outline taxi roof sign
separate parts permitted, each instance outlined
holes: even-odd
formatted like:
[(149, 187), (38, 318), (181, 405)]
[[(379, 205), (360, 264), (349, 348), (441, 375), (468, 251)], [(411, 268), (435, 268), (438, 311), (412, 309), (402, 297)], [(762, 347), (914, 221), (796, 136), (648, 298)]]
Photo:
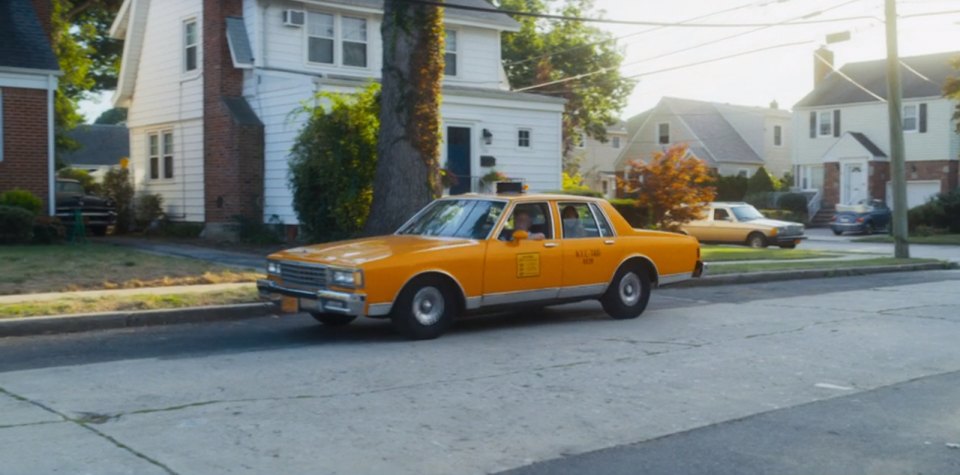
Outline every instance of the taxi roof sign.
[(512, 193), (517, 194), (523, 193), (525, 191), (525, 187), (521, 181), (502, 181), (496, 183), (496, 194), (508, 194)]

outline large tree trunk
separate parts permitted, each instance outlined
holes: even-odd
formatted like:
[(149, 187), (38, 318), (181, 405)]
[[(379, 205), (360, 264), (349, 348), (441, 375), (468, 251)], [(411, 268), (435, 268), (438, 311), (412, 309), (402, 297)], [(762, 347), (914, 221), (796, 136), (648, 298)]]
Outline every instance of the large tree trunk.
[(383, 60), (378, 162), (374, 182), (374, 196), (370, 214), (366, 226), (366, 233), (371, 235), (391, 233), (439, 193), (440, 89), (443, 71), (443, 49), (444, 31), (442, 21), (442, 9), (432, 6), (412, 4), (398, 0), (385, 0), (383, 21), (381, 30), (383, 41)]

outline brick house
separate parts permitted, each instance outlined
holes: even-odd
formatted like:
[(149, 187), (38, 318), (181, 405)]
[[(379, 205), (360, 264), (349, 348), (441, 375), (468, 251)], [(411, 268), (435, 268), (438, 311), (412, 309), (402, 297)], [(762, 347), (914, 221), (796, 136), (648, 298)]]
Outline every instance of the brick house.
[[(176, 220), (205, 223), (205, 237), (231, 235), (235, 215), (268, 222), (276, 218), (288, 225), (298, 224), (288, 183), (288, 155), (306, 116), (290, 114), (319, 92), (350, 92), (380, 78), (382, 53), (380, 33), (383, 0), (163, 0), (124, 0), (110, 34), (125, 41), (121, 70), (113, 105), (129, 108), (130, 164), (138, 192), (162, 194), (167, 215)], [(519, 24), (503, 13), (448, 9), (444, 19), (447, 31), (446, 69), (443, 83), (441, 163), (458, 176), (460, 183), (452, 194), (479, 190), (479, 178), (494, 169), (525, 181), (533, 191), (561, 188), (561, 120), (563, 99), (511, 91), (501, 64), (500, 36), (503, 31), (518, 31)], [(486, 0), (447, 0), (451, 3), (490, 8)]]
[[(816, 53), (824, 60), (815, 59), (815, 88), (795, 106), (793, 119), (795, 186), (813, 196), (812, 209), (820, 209), (823, 215), (829, 215), (837, 204), (855, 204), (866, 199), (880, 199), (892, 204), (890, 188), (889, 134), (885, 60), (847, 63), (836, 72), (824, 63), (833, 64), (830, 50), (822, 49)], [(960, 180), (959, 172), (960, 138), (955, 131), (957, 123), (953, 116), (956, 103), (942, 96), (942, 87), (947, 77), (960, 73), (951, 66), (951, 61), (960, 57), (960, 51), (901, 58), (903, 117), (908, 207), (920, 205), (934, 195), (957, 188)]]
[(54, 133), (53, 118), (53, 99), (61, 71), (50, 44), (50, 21), (51, 9), (49, 0), (0, 0), (0, 192), (15, 188), (25, 189), (43, 199), (48, 213), (53, 214)]

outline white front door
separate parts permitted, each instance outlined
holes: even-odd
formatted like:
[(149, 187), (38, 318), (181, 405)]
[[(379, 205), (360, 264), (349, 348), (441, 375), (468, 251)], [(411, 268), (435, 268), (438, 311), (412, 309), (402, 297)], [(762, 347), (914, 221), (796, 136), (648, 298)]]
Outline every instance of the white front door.
[(841, 176), (841, 203), (850, 205), (857, 204), (863, 201), (867, 200), (867, 164), (863, 162), (842, 163)]

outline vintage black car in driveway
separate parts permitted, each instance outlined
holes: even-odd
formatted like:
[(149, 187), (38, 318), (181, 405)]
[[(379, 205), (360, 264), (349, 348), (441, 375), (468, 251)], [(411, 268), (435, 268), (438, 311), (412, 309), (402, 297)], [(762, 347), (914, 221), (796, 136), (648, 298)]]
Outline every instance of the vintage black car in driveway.
[(81, 183), (77, 180), (57, 178), (56, 183), (56, 215), (69, 230), (75, 223), (76, 210), (79, 210), (86, 226), (95, 235), (100, 236), (105, 235), (109, 226), (114, 224), (116, 220), (116, 210), (114, 204), (108, 199), (86, 193)]
[(866, 234), (872, 234), (876, 232), (888, 232), (890, 228), (892, 212), (882, 200), (871, 200), (868, 202), (856, 205), (838, 205), (836, 214), (831, 221), (831, 229), (835, 235), (840, 235), (845, 232), (854, 232)]

